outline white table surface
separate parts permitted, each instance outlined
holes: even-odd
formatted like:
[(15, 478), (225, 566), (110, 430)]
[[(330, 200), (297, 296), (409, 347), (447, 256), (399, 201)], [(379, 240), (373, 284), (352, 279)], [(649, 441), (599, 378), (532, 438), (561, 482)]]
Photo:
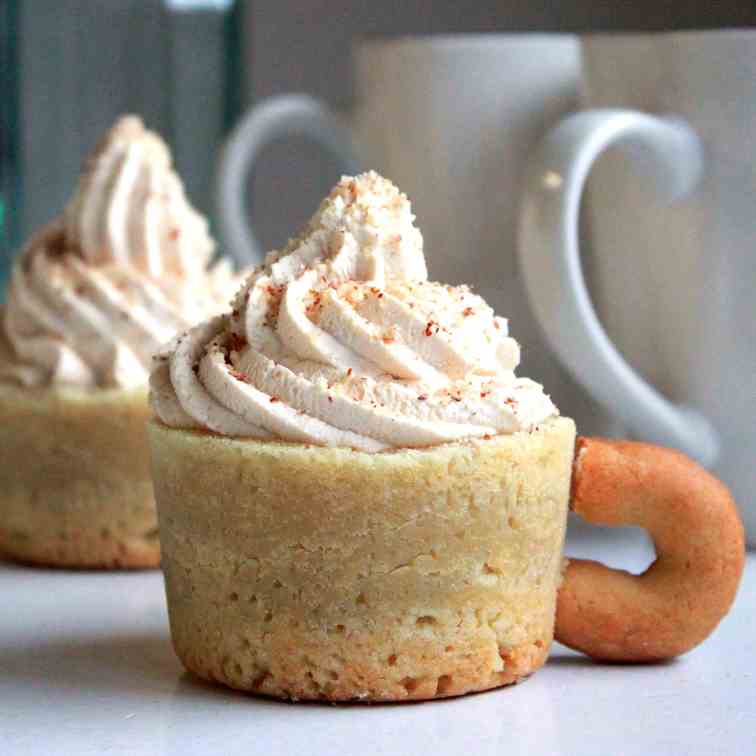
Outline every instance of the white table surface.
[[(578, 756), (653, 755), (749, 756), (756, 753), (756, 553), (751, 553), (735, 608), (705, 644), (679, 660), (655, 666), (599, 665), (556, 645), (546, 667), (521, 685), (457, 699), (419, 704), (362, 706), (282, 703), (248, 696), (203, 683), (184, 672), (170, 647), (161, 573), (91, 573), (59, 572), (0, 565), (0, 755), (122, 755), (297, 754), (348, 756), (355, 754), (509, 755), (574, 754)], [(620, 539), (613, 536), (588, 544), (578, 531), (571, 540), (572, 555), (598, 554), (616, 566), (639, 569), (649, 562), (650, 552), (640, 533), (632, 531)]]

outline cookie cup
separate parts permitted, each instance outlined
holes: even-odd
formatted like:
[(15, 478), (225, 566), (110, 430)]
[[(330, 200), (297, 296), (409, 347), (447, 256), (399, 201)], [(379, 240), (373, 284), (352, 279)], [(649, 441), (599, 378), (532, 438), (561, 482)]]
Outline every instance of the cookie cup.
[(556, 594), (560, 579), (575, 432), (573, 421), (560, 417), (535, 431), (426, 449), (370, 454), (350, 450), (226, 438), (203, 432), (171, 429), (153, 420), (149, 430), (172, 640), (184, 666), (201, 677), (246, 691), (290, 699), (396, 701), (453, 696), (514, 683), (538, 669), (546, 659), (553, 635)]
[(0, 555), (23, 562), (62, 567), (95, 568), (135, 568), (158, 567), (160, 551), (146, 437), (146, 424), (149, 414), (146, 389), (88, 391), (65, 388), (24, 388), (0, 383), (0, 447), (3, 451), (0, 472)]

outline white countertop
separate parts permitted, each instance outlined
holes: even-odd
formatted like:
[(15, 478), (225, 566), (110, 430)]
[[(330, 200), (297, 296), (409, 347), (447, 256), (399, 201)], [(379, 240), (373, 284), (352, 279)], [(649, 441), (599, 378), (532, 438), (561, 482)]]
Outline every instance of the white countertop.
[[(296, 754), (346, 756), (353, 754), (512, 755), (561, 754), (583, 756), (745, 755), (756, 753), (756, 553), (751, 552), (735, 608), (708, 642), (677, 661), (655, 666), (599, 665), (556, 645), (546, 667), (521, 685), (453, 700), (416, 704), (363, 706), (295, 705), (255, 698), (208, 685), (185, 673), (170, 648), (161, 573), (90, 573), (58, 572), (0, 565), (0, 755), (61, 755), (82, 756), (106, 754), (203, 756), (211, 754)], [(638, 570), (650, 560), (648, 548), (638, 532), (626, 533), (622, 547), (615, 536), (589, 543), (576, 532), (568, 553), (606, 557), (614, 565)]]

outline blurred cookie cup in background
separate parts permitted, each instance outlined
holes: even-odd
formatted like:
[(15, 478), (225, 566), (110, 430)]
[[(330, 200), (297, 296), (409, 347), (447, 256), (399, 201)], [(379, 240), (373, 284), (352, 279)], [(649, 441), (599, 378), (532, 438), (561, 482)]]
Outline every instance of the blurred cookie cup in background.
[(0, 320), (0, 445), (4, 454), (0, 475), (0, 555), (26, 562), (65, 567), (156, 567), (160, 553), (145, 434), (148, 416), (147, 383), (151, 358), (159, 345), (190, 325), (223, 309), (240, 281), (225, 262), (211, 265), (214, 246), (204, 218), (189, 204), (165, 143), (132, 115), (118, 120), (86, 163), (76, 193), (62, 214), (28, 240), (15, 263)]

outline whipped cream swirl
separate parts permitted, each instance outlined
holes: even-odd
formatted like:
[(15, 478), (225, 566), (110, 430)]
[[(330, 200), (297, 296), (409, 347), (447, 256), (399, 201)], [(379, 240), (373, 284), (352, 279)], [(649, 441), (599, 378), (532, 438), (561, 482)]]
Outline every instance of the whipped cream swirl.
[(158, 354), (151, 378), (152, 405), (161, 421), (172, 427), (205, 429), (224, 435), (350, 447), (373, 452), (395, 447), (423, 447), (465, 438), (528, 430), (558, 412), (539, 384), (513, 374), (519, 360), (519, 346), (507, 333), (507, 322), (467, 288), (428, 282), (421, 237), (406, 197), (389, 182), (372, 172), (353, 178), (345, 176), (324, 201), (300, 237), (291, 240), (283, 250), (274, 252), (251, 274), (232, 303), (232, 313), (209, 320), (176, 338)]
[(88, 161), (77, 191), (64, 212), (29, 240), (15, 265), (0, 326), (0, 378), (26, 385), (68, 384), (83, 387), (134, 387), (147, 382), (152, 355), (167, 339), (213, 313), (221, 311), (240, 283), (226, 262), (207, 269), (214, 247), (205, 219), (188, 203), (180, 180), (172, 168), (169, 150), (157, 135), (146, 130), (139, 119), (129, 115), (119, 120)]

